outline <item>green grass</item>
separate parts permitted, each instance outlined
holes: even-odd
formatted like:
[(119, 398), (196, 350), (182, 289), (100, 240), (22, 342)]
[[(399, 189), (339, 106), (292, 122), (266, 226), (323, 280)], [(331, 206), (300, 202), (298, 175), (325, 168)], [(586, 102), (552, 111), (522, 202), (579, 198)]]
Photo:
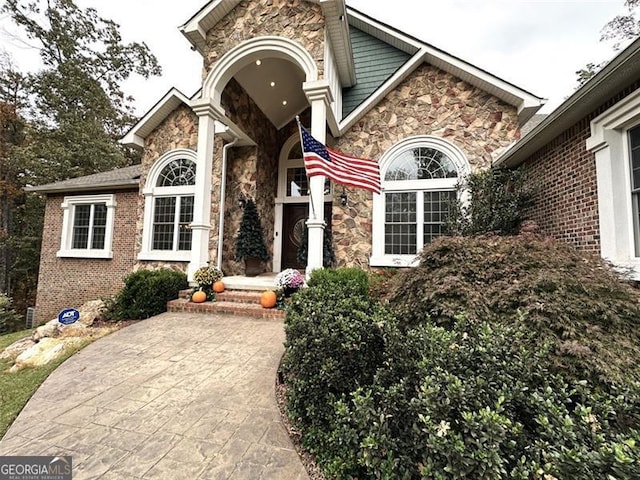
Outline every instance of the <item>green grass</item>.
[(32, 329), (26, 329), (28, 330), (23, 330), (3, 335), (0, 336), (0, 350), (2, 350), (19, 339), (24, 338), (30, 336), (33, 331)]

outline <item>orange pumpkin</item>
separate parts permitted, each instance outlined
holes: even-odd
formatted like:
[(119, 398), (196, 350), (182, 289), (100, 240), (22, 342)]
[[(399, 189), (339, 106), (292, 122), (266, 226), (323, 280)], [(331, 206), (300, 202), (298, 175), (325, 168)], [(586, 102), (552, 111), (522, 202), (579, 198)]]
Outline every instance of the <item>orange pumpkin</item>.
[(213, 284), (212, 288), (214, 292), (219, 293), (223, 292), (225, 289), (225, 284), (221, 281), (217, 281)]
[(261, 306), (264, 308), (271, 308), (275, 307), (277, 301), (277, 297), (275, 292), (271, 290), (267, 290), (262, 293), (260, 299)]
[(207, 294), (204, 291), (201, 290), (194, 292), (191, 298), (191, 301), (195, 303), (200, 303), (205, 302), (207, 298)]

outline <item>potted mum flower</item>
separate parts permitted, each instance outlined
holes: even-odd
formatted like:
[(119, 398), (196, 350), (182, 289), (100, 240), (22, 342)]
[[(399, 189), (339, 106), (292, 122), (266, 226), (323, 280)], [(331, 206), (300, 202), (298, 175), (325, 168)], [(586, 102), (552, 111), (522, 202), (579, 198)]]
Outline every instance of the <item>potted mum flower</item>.
[(223, 272), (217, 267), (208, 265), (200, 268), (194, 272), (193, 280), (197, 283), (197, 287), (194, 288), (194, 293), (199, 290), (205, 292), (208, 300), (214, 300), (213, 284), (219, 281), (223, 278)]
[(215, 283), (223, 278), (223, 273), (218, 267), (214, 266), (205, 266), (200, 268), (194, 272), (194, 280), (200, 287), (207, 286), (211, 287)]
[(277, 287), (283, 290), (285, 297), (288, 297), (294, 293), (300, 288), (304, 285), (305, 280), (303, 275), (297, 270), (290, 268), (284, 270), (276, 275), (275, 282)]

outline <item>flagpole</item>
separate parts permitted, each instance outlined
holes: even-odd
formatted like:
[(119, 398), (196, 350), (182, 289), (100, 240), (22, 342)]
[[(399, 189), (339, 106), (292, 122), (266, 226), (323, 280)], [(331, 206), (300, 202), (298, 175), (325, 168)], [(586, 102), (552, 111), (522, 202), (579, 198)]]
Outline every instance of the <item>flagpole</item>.
[[(313, 218), (315, 220), (319, 219), (318, 218), (315, 211), (315, 207), (312, 195), (312, 191), (310, 187), (310, 178), (307, 174), (306, 167), (305, 165), (305, 173), (307, 180), (307, 186), (310, 199), (310, 202)], [(301, 149), (303, 153), (304, 158), (304, 145), (302, 136), (301, 125), (300, 119), (298, 115), (295, 116), (298, 127), (301, 145)]]

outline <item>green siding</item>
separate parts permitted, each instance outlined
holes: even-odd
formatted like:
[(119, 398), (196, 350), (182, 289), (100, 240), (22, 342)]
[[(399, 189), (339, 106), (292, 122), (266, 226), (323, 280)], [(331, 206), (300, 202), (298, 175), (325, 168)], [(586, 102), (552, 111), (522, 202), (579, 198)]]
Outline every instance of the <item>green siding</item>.
[(410, 55), (389, 45), (374, 37), (369, 35), (350, 25), (350, 32), (357, 82), (355, 86), (343, 90), (343, 118), (353, 111), (387, 80), (409, 59)]

